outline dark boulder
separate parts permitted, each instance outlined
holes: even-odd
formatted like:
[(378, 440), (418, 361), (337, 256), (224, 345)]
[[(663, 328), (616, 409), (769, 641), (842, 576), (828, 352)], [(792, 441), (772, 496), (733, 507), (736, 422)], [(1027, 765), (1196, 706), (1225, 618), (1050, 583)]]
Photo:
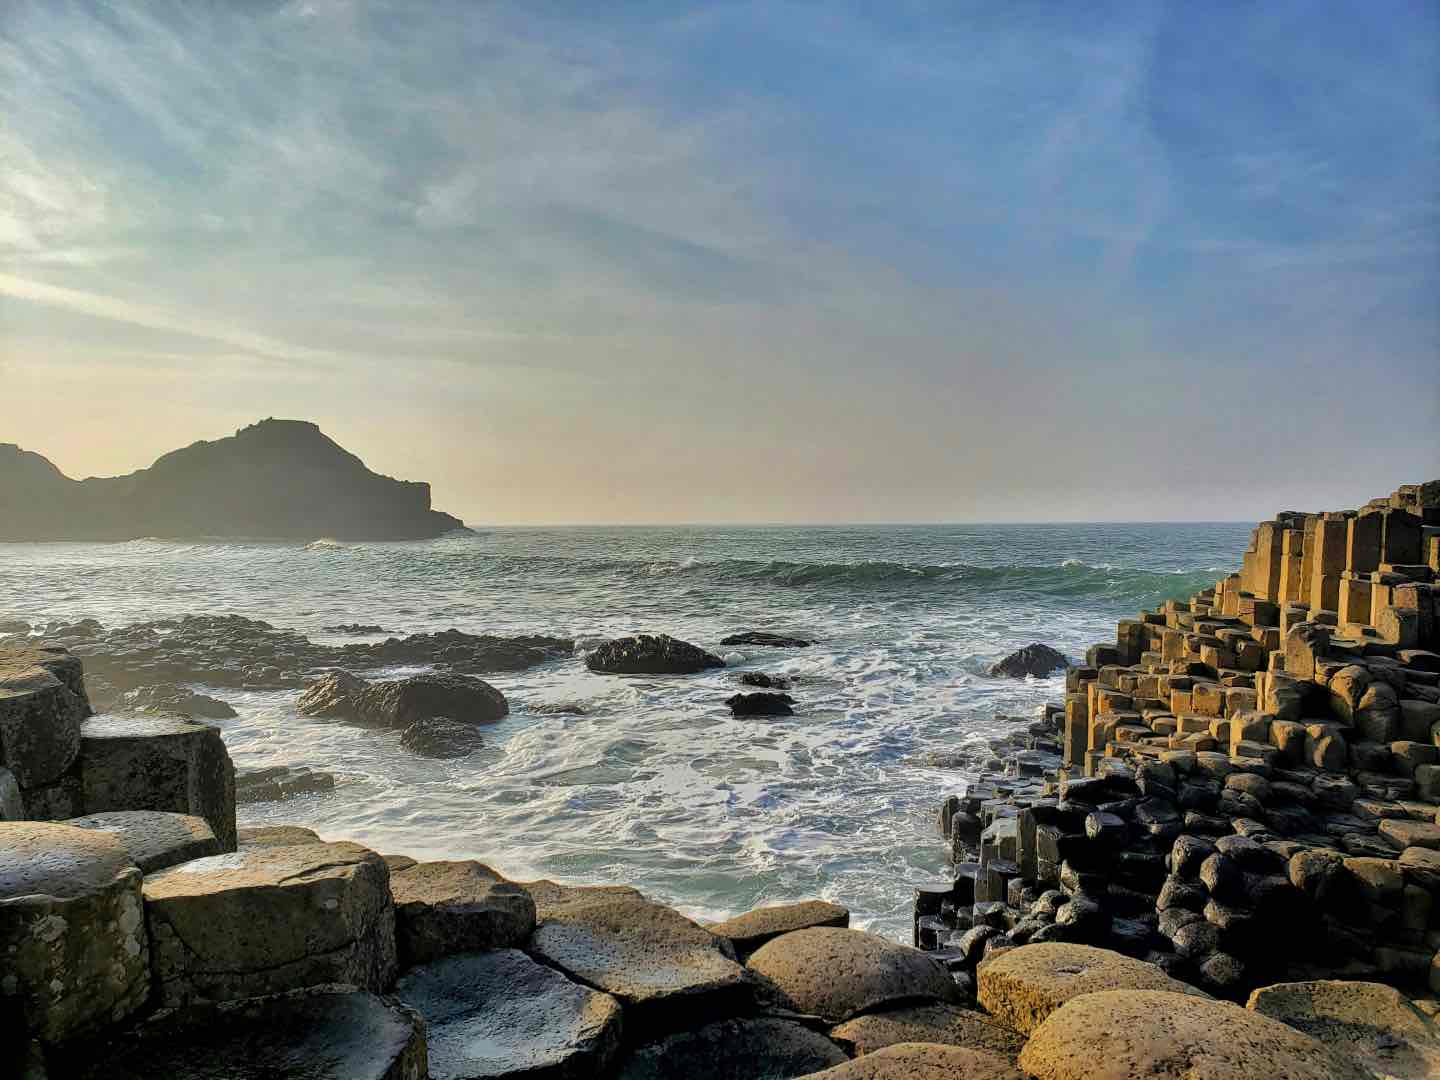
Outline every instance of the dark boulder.
[(508, 705), (501, 692), (479, 678), (447, 673), (427, 673), (389, 681), (371, 683), (345, 672), (333, 672), (309, 686), (296, 704), (302, 715), (341, 719), (388, 728), (407, 728), (423, 718), (446, 717), (467, 724), (493, 723), (508, 714)]
[(422, 717), (405, 729), (401, 737), (401, 745), (419, 756), (442, 759), (462, 757), (481, 747), (483, 740), (476, 726), (444, 717)]
[(795, 699), (784, 693), (757, 692), (737, 694), (725, 700), (734, 716), (762, 715), (775, 716), (789, 716), (794, 714), (793, 705)]
[(237, 713), (229, 704), (219, 699), (172, 684), (141, 686), (128, 691), (120, 696), (118, 706), (121, 710), (152, 715), (175, 716), (209, 719), (226, 719), (236, 717)]
[(766, 632), (747, 631), (731, 635), (722, 639), (720, 645), (742, 645), (765, 646), (780, 648), (804, 648), (816, 643), (813, 639), (809, 639)]
[(1060, 652), (1042, 643), (1033, 643), (1011, 654), (989, 668), (989, 675), (1020, 678), (1027, 676), (1043, 677), (1070, 666), (1069, 660)]
[(779, 690), (788, 690), (791, 685), (790, 680), (785, 677), (761, 672), (748, 672), (740, 675), (740, 682), (745, 685), (766, 689)]
[(726, 666), (724, 660), (694, 645), (666, 635), (641, 634), (612, 640), (589, 652), (584, 660), (591, 671), (614, 674), (690, 674), (713, 668)]
[(237, 770), (235, 781), (235, 797), (237, 804), (245, 804), (280, 801), (304, 794), (331, 792), (335, 786), (334, 776), (327, 772), (313, 770), (308, 767), (274, 766), (249, 770)]

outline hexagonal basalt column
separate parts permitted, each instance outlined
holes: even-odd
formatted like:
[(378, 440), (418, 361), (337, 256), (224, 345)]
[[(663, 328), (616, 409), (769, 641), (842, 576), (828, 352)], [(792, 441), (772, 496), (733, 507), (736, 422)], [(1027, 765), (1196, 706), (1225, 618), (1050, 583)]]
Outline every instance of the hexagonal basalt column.
[(80, 736), (80, 762), (84, 814), (130, 810), (155, 810), (199, 816), (207, 821), (224, 851), (236, 850), (234, 769), (217, 727), (184, 719), (142, 718), (101, 715), (85, 721)]
[(14, 777), (31, 817), (69, 817), (75, 810), (76, 789), (73, 772), (79, 746), (81, 723), (90, 712), (79, 659), (60, 648), (25, 647), (0, 649), (0, 763)]
[(129, 1015), (147, 999), (149, 988), (149, 952), (141, 898), (141, 874), (116, 836), (54, 823), (0, 821), (0, 998), (17, 1005), (32, 1036), (52, 1045), (81, 1037)]
[(144, 884), (145, 914), (151, 937), (156, 987), (161, 1003), (168, 1006), (234, 1000), (308, 986), (342, 983), (369, 990), (386, 990), (396, 975), (395, 917), (386, 865), (379, 855), (354, 843), (244, 844), (238, 851), (183, 863), (148, 877)]

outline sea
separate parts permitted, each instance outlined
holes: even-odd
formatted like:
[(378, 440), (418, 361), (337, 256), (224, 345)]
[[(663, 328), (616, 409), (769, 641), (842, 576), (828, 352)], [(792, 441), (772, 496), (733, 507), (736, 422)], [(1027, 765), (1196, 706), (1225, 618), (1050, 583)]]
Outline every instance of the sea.
[[(168, 542), (0, 544), (0, 615), (37, 622), (96, 618), (109, 627), (181, 614), (239, 614), (335, 643), (454, 628), (473, 633), (545, 633), (577, 639), (576, 656), (489, 679), (510, 701), (511, 711), (469, 758), (437, 762), (402, 750), (398, 734), (299, 717), (294, 692), (213, 691), (240, 714), (219, 723), (236, 766), (304, 765), (336, 774), (334, 792), (240, 807), (241, 825), (292, 823), (414, 858), (478, 858), (512, 878), (631, 884), (698, 919), (719, 919), (765, 904), (820, 897), (847, 905), (855, 926), (908, 941), (912, 886), (945, 876), (944, 851), (935, 824), (940, 801), (975, 778), (926, 761), (1008, 731), (1063, 697), (1063, 677), (1018, 680), (988, 676), (989, 665), (1023, 644), (1042, 641), (1079, 660), (1092, 642), (1113, 639), (1116, 620), (1206, 586), (1236, 567), (1250, 527), (1242, 523), (494, 528), (411, 543)], [(672, 634), (724, 656), (726, 667), (687, 677), (609, 676), (588, 672), (581, 654), (606, 639), (639, 632)], [(749, 670), (793, 679), (794, 717), (733, 717), (724, 702)], [(721, 638), (747, 629), (817, 638), (809, 648), (723, 647)], [(357, 638), (322, 631), (337, 623), (377, 624), (387, 633)]]

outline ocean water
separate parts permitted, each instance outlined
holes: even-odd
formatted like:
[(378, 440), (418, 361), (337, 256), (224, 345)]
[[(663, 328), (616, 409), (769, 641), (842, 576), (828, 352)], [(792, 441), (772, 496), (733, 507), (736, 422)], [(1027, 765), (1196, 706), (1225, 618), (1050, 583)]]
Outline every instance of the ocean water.
[[(237, 766), (308, 765), (337, 774), (334, 793), (241, 808), (242, 824), (294, 823), (417, 858), (480, 857), (511, 877), (630, 883), (698, 918), (721, 918), (760, 904), (819, 897), (847, 904), (855, 925), (907, 939), (910, 885), (944, 873), (934, 821), (939, 799), (966, 784), (964, 772), (921, 764), (926, 752), (952, 749), (1011, 727), (996, 715), (1028, 717), (1063, 694), (1062, 678), (1017, 681), (987, 677), (986, 666), (1021, 645), (1040, 640), (1078, 658), (1092, 641), (1113, 638), (1115, 620), (1205, 586), (1237, 566), (1249, 526), (1227, 523), (822, 527), (504, 528), (416, 543), (242, 543), (0, 544), (0, 615), (44, 620), (94, 617), (109, 626), (179, 614), (240, 614), (304, 632), (317, 641), (349, 641), (320, 631), (328, 623), (375, 623), (398, 635), (454, 627), (472, 633), (547, 633), (576, 638), (581, 647), (633, 632), (670, 633), (725, 655), (727, 668), (684, 677), (615, 677), (589, 673), (578, 656), (490, 679), (510, 699), (512, 714), (488, 730), (485, 748), (458, 762), (421, 759), (400, 748), (397, 735), (298, 717), (294, 692), (216, 692), (240, 712), (220, 725)], [(750, 669), (791, 676), (798, 714), (792, 718), (732, 718), (723, 703)], [(722, 648), (719, 638), (745, 628), (784, 631), (821, 639), (807, 649)]]

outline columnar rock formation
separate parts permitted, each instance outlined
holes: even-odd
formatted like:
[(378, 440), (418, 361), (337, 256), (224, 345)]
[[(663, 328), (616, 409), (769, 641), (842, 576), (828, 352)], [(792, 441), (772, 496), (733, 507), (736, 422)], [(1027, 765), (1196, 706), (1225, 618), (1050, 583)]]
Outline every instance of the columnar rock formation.
[(1083, 665), (1068, 670), (1066, 703), (1048, 707), (1004, 772), (947, 801), (940, 822), (956, 862), (953, 881), (916, 892), (916, 939), (962, 970), (1017, 943), (1060, 941), (1113, 946), (1215, 994), (1241, 1000), (1254, 986), (1280, 978), (1377, 979), (1421, 996), (1440, 991), (1440, 486), (1410, 485), (1357, 511), (1318, 514), (1286, 513), (1255, 528), (1240, 571), (1192, 597), (1120, 622), (1115, 642), (1092, 646)]

